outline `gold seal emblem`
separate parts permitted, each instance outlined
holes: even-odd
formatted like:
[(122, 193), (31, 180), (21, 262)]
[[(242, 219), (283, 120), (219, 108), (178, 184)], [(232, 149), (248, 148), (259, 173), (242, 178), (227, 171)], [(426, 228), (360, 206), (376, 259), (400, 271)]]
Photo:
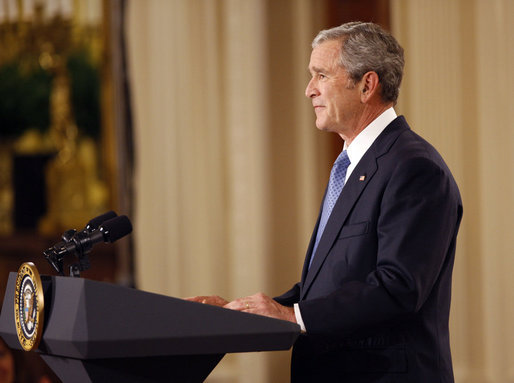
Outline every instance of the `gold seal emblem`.
[(41, 338), (43, 329), (44, 309), (44, 297), (41, 279), (38, 271), (33, 263), (29, 262), (21, 265), (18, 271), (16, 282), (14, 303), (15, 323), (17, 333), (19, 341), (24, 350), (29, 351), (37, 348)]

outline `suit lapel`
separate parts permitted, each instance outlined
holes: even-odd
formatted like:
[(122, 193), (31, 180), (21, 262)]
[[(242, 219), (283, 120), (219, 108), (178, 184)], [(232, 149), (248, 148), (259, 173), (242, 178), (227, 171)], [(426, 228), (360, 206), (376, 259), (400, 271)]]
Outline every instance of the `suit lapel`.
[[(347, 218), (349, 213), (368, 183), (372, 178), (375, 173), (377, 168), (375, 158), (372, 158), (365, 161), (363, 157), (347, 181), (334, 207), (321, 238), (311, 266), (308, 271), (304, 265), (304, 273), (305, 277), (303, 286), (301, 300), (304, 297), (317, 275)], [(360, 175), (366, 175), (364, 182), (359, 180)]]
[[(314, 228), (309, 244), (307, 251), (307, 255), (305, 259), (302, 271), (301, 282), (302, 280), (301, 286), (303, 286), (305, 282), (306, 277), (309, 270), (310, 259), (309, 255), (311, 254), (313, 250), (320, 221), (321, 217), (323, 202), (323, 198), (322, 201), (321, 206), (320, 208), (317, 221)], [(325, 194), (326, 196), (326, 192), (325, 190)]]
[[(399, 117), (392, 121), (375, 141), (361, 159), (347, 181), (334, 207), (321, 238), (313, 261), (309, 270), (308, 266), (310, 257), (306, 257), (302, 274), (302, 279), (301, 300), (304, 298), (313, 282), (316, 278), (330, 250), (337, 239), (339, 233), (346, 221), (350, 212), (362, 193), (377, 171), (377, 158), (386, 153), (402, 131), (409, 128), (403, 117)], [(318, 216), (318, 220), (309, 247), (307, 254), (311, 254), (320, 218)], [(364, 179), (360, 178), (364, 175)]]

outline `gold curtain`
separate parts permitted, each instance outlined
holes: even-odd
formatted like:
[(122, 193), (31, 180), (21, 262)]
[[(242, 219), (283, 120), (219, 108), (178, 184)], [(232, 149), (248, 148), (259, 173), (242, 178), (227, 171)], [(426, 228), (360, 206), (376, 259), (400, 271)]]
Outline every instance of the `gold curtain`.
[[(289, 288), (299, 279), (306, 247), (319, 207), (319, 203), (328, 174), (328, 136), (316, 131), (310, 102), (302, 95), (308, 80), (307, 68), (310, 52), (310, 43), (315, 33), (322, 1), (285, 1), (237, 0), (203, 1), (178, 0), (174, 1), (131, 1), (128, 5), (128, 41), (134, 108), (136, 155), (136, 209), (135, 222), (137, 284), (139, 288), (175, 296), (185, 296), (215, 293), (230, 299), (260, 291), (276, 296)], [(210, 382), (252, 382), (289, 381), (289, 352), (227, 355), (209, 378)]]
[(507, 0), (486, 0), (422, 1), (392, 0), (393, 29), (406, 51), (406, 73), (401, 92), (399, 110), (406, 115), (412, 126), (435, 145), (446, 159), (460, 187), (464, 204), (464, 214), (455, 263), (451, 320), (451, 337), (456, 383), (505, 383), (514, 381), (514, 328), (514, 280), (511, 276), (514, 266), (511, 218), (514, 214), (514, 113), (508, 103), (514, 98), (514, 81), (510, 73), (514, 65), (514, 28), (509, 18), (514, 14), (514, 2)]

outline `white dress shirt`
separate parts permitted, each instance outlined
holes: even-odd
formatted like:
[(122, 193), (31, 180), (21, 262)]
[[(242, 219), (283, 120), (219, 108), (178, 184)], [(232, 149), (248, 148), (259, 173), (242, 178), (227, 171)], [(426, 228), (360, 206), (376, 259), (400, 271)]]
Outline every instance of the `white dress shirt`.
[[(363, 156), (376, 139), (382, 132), (397, 116), (393, 106), (385, 111), (369, 124), (363, 131), (359, 133), (349, 145), (344, 144), (344, 150), (347, 150), (347, 153), (350, 160), (350, 164), (347, 170), (345, 181), (346, 182), (357, 165)], [(294, 303), (294, 308), (296, 320), (301, 327), (302, 332), (306, 332), (306, 330), (301, 314), (298, 303)]]

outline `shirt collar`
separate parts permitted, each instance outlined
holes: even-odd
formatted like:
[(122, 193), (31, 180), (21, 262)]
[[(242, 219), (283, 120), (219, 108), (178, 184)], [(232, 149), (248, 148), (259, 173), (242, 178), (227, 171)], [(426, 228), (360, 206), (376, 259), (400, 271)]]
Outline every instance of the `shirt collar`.
[(349, 146), (344, 143), (344, 150), (347, 150), (347, 153), (350, 160), (352, 169), (356, 166), (362, 157), (376, 139), (382, 132), (397, 116), (397, 115), (393, 107), (391, 107), (386, 110), (374, 120), (362, 131), (356, 136)]

